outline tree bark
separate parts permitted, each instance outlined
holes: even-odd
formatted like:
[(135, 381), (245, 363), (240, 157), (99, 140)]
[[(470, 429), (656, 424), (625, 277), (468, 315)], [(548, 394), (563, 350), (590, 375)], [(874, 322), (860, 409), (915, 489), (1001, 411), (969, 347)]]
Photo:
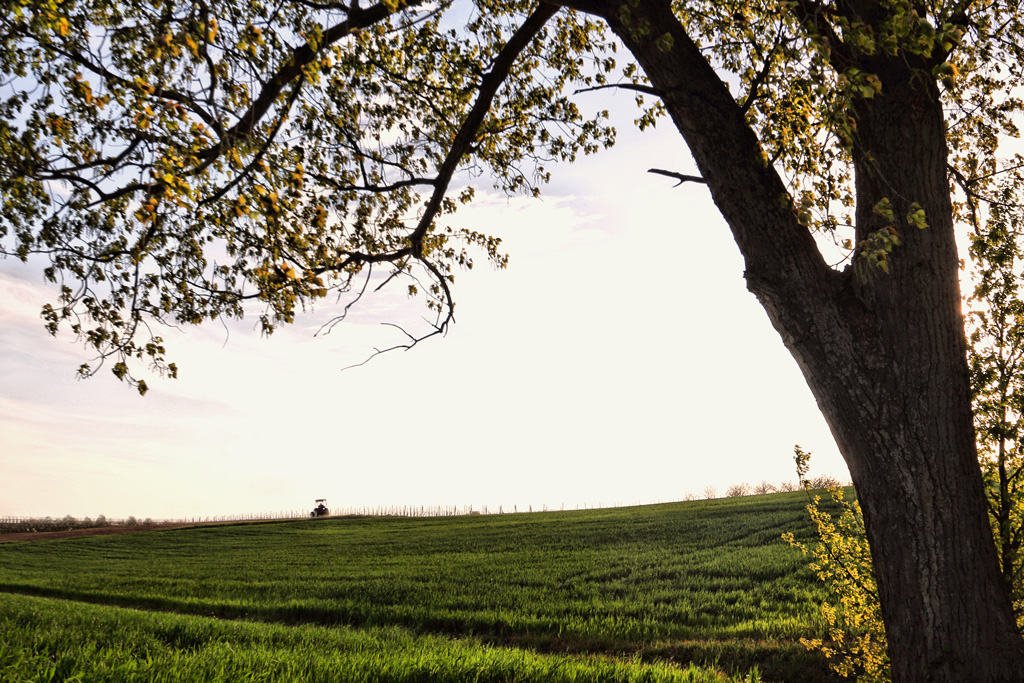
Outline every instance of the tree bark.
[[(809, 231), (798, 222), (792, 200), (777, 172), (765, 162), (758, 140), (728, 89), (691, 40), (666, 1), (629, 3), (631, 25), (622, 25), (619, 2), (574, 4), (602, 15), (639, 62), (686, 142), (745, 259), (747, 283), (798, 363), (847, 462), (862, 505), (877, 578), (895, 683), (1024, 681), (1024, 642), (1016, 629), (1008, 592), (1000, 575), (976, 451), (949, 184), (947, 179), (945, 127), (937, 84), (904, 58), (880, 56), (867, 66), (883, 81), (882, 95), (855, 105), (858, 135), (855, 148), (858, 241), (888, 224), (872, 210), (882, 197), (891, 201), (901, 242), (889, 257), (890, 273), (850, 268), (840, 273), (825, 265)], [(913, 201), (925, 208), (929, 227), (919, 231), (904, 220)], [(643, 36), (631, 30), (639, 21), (650, 28)], [(667, 33), (672, 41), (656, 41)]]

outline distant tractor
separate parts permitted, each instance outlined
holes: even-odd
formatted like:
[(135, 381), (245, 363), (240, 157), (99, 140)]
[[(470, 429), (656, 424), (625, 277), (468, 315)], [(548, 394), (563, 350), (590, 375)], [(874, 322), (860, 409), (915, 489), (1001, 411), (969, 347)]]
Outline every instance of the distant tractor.
[(310, 515), (312, 518), (321, 517), (329, 515), (329, 509), (325, 506), (326, 499), (316, 499), (316, 505)]

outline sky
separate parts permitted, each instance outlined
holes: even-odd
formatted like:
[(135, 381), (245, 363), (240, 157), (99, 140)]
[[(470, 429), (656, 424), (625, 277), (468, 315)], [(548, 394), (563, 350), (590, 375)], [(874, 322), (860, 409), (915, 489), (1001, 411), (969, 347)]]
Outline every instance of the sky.
[(68, 335), (50, 338), (38, 314), (55, 296), (36, 267), (0, 259), (0, 516), (187, 518), (310, 509), (319, 497), (336, 510), (374, 506), (449, 506), (512, 510), (667, 502), (739, 483), (794, 481), (793, 444), (812, 450), (811, 473), (850, 476), (800, 372), (745, 283), (739, 251), (704, 187), (645, 172), (654, 167), (694, 173), (691, 156), (667, 120), (643, 135), (632, 129), (632, 96), (622, 95), (615, 110), (620, 142), (613, 150), (558, 167), (539, 200), (482, 192), (453, 222), (501, 237), (511, 258), (507, 270), (495, 270), (480, 253), (475, 268), (455, 276), (456, 323), (446, 336), (351, 367), (399, 338), (384, 322), (415, 324), (426, 312), (400, 290), (362, 302), (351, 318), (327, 335), (315, 334), (339, 309), (326, 304), (262, 339), (254, 319), (161, 332), (180, 378), (147, 380), (151, 391), (143, 398), (105, 370), (90, 380), (76, 381), (75, 370), (90, 355)]

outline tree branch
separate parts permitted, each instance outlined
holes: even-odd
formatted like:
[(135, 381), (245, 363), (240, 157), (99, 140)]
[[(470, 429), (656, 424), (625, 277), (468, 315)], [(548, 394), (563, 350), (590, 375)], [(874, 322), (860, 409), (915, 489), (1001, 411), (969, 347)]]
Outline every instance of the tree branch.
[[(741, 112), (746, 115), (757, 98), (758, 92), (770, 74), (773, 64), (772, 55), (774, 50), (769, 50), (764, 59), (762, 67), (751, 82), (749, 91), (741, 106)], [(782, 42), (782, 28), (780, 27), (779, 36), (775, 39), (776, 46)]]
[(686, 182), (692, 182), (706, 184), (706, 180), (699, 176), (688, 175), (676, 172), (660, 169), (652, 168), (647, 171), (648, 173), (657, 174), (677, 179), (679, 182), (673, 187), (677, 187)]
[[(408, 256), (416, 259), (428, 272), (437, 284), (440, 301), (437, 305), (438, 318), (431, 323), (431, 331), (423, 335), (413, 335), (398, 327), (410, 340), (406, 343), (375, 350), (369, 358), (351, 367), (361, 366), (375, 356), (398, 349), (406, 350), (433, 336), (444, 334), (454, 318), (454, 302), (447, 276), (424, 254), (424, 241), (442, 205), (452, 178), (464, 156), (472, 151), (476, 136), (500, 87), (506, 80), (520, 53), (526, 48), (548, 20), (558, 12), (558, 5), (542, 2), (513, 34), (494, 60), (492, 68), (481, 80), (476, 100), (458, 130), (432, 184), (434, 189), (415, 228), (408, 238), (410, 246), (385, 254), (350, 253), (342, 262), (327, 268), (315, 269), (315, 272), (342, 271), (353, 265), (387, 262), (394, 263)], [(365, 292), (365, 285), (359, 296)]]
[(661, 92), (652, 87), (641, 84), (624, 83), (622, 84), (607, 84), (574, 90), (574, 94), (579, 94), (607, 89), (621, 89), (639, 92), (661, 98), (662, 94)]
[[(303, 68), (313, 62), (323, 48), (329, 46), (357, 30), (370, 27), (383, 20), (392, 13), (383, 1), (364, 10), (354, 4), (346, 20), (327, 28), (323, 33), (319, 50), (314, 50), (307, 42), (294, 50), (289, 61), (271, 76), (247, 111), (240, 115), (236, 123), (226, 132), (220, 142), (198, 156), (218, 155), (225, 146), (230, 146), (237, 140), (248, 136), (278, 98), (285, 87), (302, 74)], [(409, 0), (406, 5), (420, 4), (421, 0)]]
[(528, 45), (549, 19), (557, 13), (558, 8), (555, 4), (542, 3), (515, 32), (496, 57), (491, 71), (485, 75), (481, 81), (477, 98), (455, 136), (447, 154), (438, 171), (435, 189), (427, 203), (417, 226), (410, 236), (410, 240), (418, 257), (422, 256), (424, 239), (441, 206), (455, 171), (465, 154), (471, 150), (477, 133), (487, 114), (499, 88), (508, 76), (518, 56)]
[[(635, 36), (630, 25), (623, 24), (617, 12), (609, 12), (604, 18), (635, 56), (654, 88), (663, 93), (662, 102), (690, 149), (702, 179), (729, 226), (745, 261), (748, 286), (769, 309), (777, 304), (801, 308), (806, 312), (820, 309), (821, 297), (827, 295), (837, 275), (825, 262), (809, 229), (799, 222), (787, 186), (767, 158), (740, 105), (685, 30), (668, 3), (641, 3), (633, 13), (631, 22), (645, 22), (650, 28), (648, 37)], [(669, 177), (683, 178), (667, 171)]]
[(843, 41), (829, 20), (828, 14), (837, 12), (834, 8), (825, 6), (813, 0), (797, 0), (792, 6), (792, 10), (799, 20), (812, 29), (827, 43), (832, 64), (841, 69), (844, 64), (848, 64), (853, 61), (853, 55), (849, 48)]

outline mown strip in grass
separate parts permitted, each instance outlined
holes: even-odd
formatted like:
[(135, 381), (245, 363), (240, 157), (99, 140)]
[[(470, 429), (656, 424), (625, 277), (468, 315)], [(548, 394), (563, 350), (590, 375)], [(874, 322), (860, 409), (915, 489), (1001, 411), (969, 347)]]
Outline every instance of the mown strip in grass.
[(125, 683), (189, 682), (224, 683), (290, 682), (457, 683), (465, 682), (524, 683), (718, 683), (759, 680), (756, 672), (730, 676), (709, 667), (676, 666), (666, 662), (645, 663), (594, 656), (540, 654), (520, 649), (491, 647), (472, 639), (454, 639), (441, 636), (415, 636), (400, 628), (353, 629), (346, 627), (290, 626), (226, 621), (203, 617), (144, 612), (114, 607), (77, 604), (62, 600), (0, 594), (0, 680), (11, 683), (65, 681)]

